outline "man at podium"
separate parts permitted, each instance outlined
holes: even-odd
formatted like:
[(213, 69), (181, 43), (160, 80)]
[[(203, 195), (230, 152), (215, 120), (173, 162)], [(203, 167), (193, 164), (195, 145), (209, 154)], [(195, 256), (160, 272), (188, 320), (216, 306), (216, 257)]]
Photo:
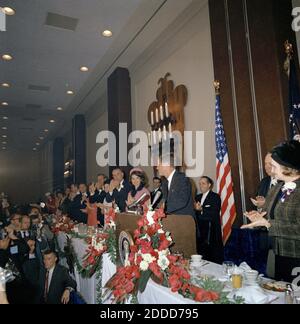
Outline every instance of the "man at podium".
[(190, 215), (194, 217), (193, 201), (192, 194), (192, 188), (190, 180), (186, 176), (185, 174), (180, 172), (176, 170), (175, 165), (174, 154), (170, 153), (160, 158), (157, 168), (158, 172), (160, 176), (166, 178), (162, 180), (162, 186), (163, 198), (165, 205), (165, 211), (167, 214), (180, 215)]

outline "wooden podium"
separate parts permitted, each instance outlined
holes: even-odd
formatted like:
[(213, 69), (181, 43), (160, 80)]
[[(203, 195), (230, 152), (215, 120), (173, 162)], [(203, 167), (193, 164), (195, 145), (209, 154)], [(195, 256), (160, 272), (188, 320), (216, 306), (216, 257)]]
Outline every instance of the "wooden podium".
[[(190, 258), (190, 255), (197, 254), (196, 241), (196, 226), (195, 221), (193, 217), (189, 215), (168, 215), (163, 221), (164, 230), (170, 232), (172, 237), (175, 244), (171, 248), (171, 252), (178, 252), (183, 253), (185, 258)], [(117, 229), (117, 239), (122, 231), (127, 231), (133, 236), (134, 230), (137, 229), (137, 221), (141, 216), (129, 213), (121, 213), (117, 215), (116, 223)]]

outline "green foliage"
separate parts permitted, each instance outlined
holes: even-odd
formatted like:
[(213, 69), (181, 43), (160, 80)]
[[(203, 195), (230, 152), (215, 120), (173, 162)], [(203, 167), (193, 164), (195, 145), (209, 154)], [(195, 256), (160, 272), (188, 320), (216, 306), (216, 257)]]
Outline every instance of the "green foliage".
[(233, 299), (229, 299), (228, 296), (230, 292), (228, 292), (224, 291), (224, 284), (221, 282), (215, 279), (209, 278), (192, 278), (192, 283), (196, 286), (208, 291), (212, 291), (218, 293), (220, 297), (218, 300), (213, 303), (218, 304), (244, 304), (244, 300), (243, 298), (234, 296)]
[(108, 237), (106, 241), (107, 247), (107, 252), (109, 255), (111, 262), (116, 265), (117, 257), (117, 243), (115, 230), (111, 229), (110, 229), (106, 232), (108, 233)]

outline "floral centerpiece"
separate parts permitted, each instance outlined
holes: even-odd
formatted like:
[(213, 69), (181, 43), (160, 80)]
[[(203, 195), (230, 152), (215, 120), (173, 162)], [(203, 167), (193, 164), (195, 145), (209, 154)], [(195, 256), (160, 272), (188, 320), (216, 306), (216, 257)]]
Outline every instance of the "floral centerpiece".
[(129, 257), (124, 267), (119, 267), (116, 273), (107, 284), (106, 298), (111, 295), (114, 303), (123, 303), (128, 301), (132, 297), (136, 298), (138, 291), (142, 292), (145, 290), (147, 283), (151, 276), (160, 283), (170, 288), (172, 292), (181, 294), (183, 297), (190, 298), (199, 302), (219, 302), (221, 295), (221, 290), (208, 290), (200, 286), (197, 286), (192, 283), (190, 275), (188, 271), (187, 263), (181, 256), (171, 255), (170, 248), (173, 243), (171, 234), (163, 230), (162, 219), (166, 216), (162, 210), (156, 211), (146, 211), (144, 215), (138, 220), (138, 227), (134, 233), (135, 245), (131, 246)]
[[(115, 230), (116, 226), (115, 223), (116, 215), (114, 209), (108, 211), (105, 215), (105, 227), (100, 231), (96, 231), (92, 236), (88, 236), (84, 238), (85, 241), (88, 245), (85, 256), (83, 258), (81, 263), (76, 257), (75, 252), (71, 244), (71, 240), (69, 243), (69, 249), (71, 250), (71, 254), (74, 256), (78, 272), (85, 278), (90, 278), (97, 272), (101, 271), (102, 266), (101, 259), (103, 253), (108, 253), (111, 260), (116, 265), (116, 243)], [(74, 237), (78, 237), (75, 234)]]

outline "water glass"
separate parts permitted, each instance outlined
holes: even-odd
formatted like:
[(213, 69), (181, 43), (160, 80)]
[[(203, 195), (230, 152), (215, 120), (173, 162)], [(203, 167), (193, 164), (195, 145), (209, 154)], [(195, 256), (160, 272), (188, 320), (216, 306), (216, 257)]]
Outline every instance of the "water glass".
[(233, 273), (235, 265), (233, 262), (229, 261), (224, 261), (222, 267), (223, 265), (223, 270), (224, 276), (225, 274), (228, 279), (229, 281)]

